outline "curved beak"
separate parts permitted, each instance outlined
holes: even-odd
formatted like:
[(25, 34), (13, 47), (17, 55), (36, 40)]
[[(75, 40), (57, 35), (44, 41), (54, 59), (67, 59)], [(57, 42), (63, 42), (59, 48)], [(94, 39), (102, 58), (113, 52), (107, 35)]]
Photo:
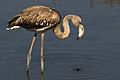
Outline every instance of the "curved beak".
[(82, 24), (80, 24), (78, 28), (78, 35), (77, 39), (78, 41), (81, 37), (82, 39), (82, 35), (83, 37), (85, 30), (84, 32), (84, 28)]

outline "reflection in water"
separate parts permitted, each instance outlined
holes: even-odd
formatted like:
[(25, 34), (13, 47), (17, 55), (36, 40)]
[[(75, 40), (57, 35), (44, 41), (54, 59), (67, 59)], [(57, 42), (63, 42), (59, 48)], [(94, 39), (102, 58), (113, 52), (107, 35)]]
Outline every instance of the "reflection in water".
[(41, 80), (44, 80), (44, 72), (41, 72)]
[(93, 7), (95, 3), (96, 4), (102, 4), (100, 3), (104, 4), (102, 3), (107, 4), (108, 4), (112, 6), (114, 4), (120, 4), (120, 0), (90, 0), (91, 7)]
[[(28, 71), (30, 70), (26, 71), (26, 80), (30, 80), (30, 71)], [(44, 80), (44, 72), (41, 72), (41, 80)]]
[(30, 70), (26, 71), (26, 80), (30, 80), (30, 75), (29, 71)]

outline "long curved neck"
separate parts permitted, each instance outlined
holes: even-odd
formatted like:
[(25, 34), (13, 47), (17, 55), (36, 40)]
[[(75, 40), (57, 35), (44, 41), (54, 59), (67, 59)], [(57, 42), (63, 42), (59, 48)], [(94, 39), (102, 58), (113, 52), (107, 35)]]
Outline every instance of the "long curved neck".
[(64, 17), (63, 21), (63, 25), (64, 31), (62, 33), (60, 26), (60, 24), (59, 24), (54, 28), (54, 32), (57, 37), (61, 39), (66, 39), (68, 37), (70, 33), (70, 29), (68, 21), (72, 19), (72, 15), (68, 15)]

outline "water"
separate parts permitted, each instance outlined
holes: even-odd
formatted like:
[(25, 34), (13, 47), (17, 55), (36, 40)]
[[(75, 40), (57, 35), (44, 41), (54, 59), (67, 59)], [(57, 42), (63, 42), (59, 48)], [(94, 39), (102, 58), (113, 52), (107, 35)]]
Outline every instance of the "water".
[[(34, 33), (26, 31), (27, 30), (22, 29), (14, 31), (5, 31), (6, 24), (12, 17), (25, 8), (29, 6), (36, 5), (42, 5), (49, 6), (53, 7), (59, 11), (63, 17), (68, 14), (74, 14), (79, 15), (82, 17), (86, 32), (84, 37), (80, 40), (76, 41), (77, 34), (76, 30), (71, 23), (71, 29), (72, 31), (70, 37), (66, 40), (62, 41), (56, 38), (52, 32), (53, 31), (49, 31), (45, 33), (45, 76), (44, 74), (45, 80), (120, 80), (120, 68), (119, 70), (120, 64), (119, 65), (120, 59), (120, 36), (119, 38), (120, 30), (120, 0), (30, 0), (18, 0), (20, 1), (14, 0), (10, 1), (6, 0), (1, 0), (0, 3), (0, 27), (1, 25), (0, 34), (0, 38), (1, 36), (0, 43), (0, 80), (26, 80), (25, 63), (26, 56), (28, 51), (32, 36)], [(40, 39), (38, 36), (38, 38), (35, 45), (32, 58), (32, 62), (30, 66), (30, 79), (33, 80), (40, 80), (41, 76), (40, 75), (40, 62), (39, 55), (40, 51), (39, 47), (40, 43)]]

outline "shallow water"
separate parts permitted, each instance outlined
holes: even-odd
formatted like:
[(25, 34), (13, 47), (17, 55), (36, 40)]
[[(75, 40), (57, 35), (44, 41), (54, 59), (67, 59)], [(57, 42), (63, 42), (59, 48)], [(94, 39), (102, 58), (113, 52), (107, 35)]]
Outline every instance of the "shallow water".
[[(28, 31), (23, 29), (18, 30), (14, 31), (5, 31), (5, 29), (7, 25), (6, 24), (12, 17), (25, 8), (29, 6), (36, 5), (42, 5), (49, 6), (53, 7), (59, 11), (63, 17), (68, 14), (74, 14), (79, 15), (82, 17), (86, 32), (84, 37), (80, 40), (76, 41), (77, 34), (76, 30), (70, 22), (71, 28), (71, 32), (72, 30), (70, 37), (66, 40), (62, 40), (62, 41), (56, 38), (52, 32), (53, 31), (49, 31), (45, 33), (45, 80), (120, 80), (120, 68), (119, 70), (120, 64), (119, 65), (120, 59), (120, 36), (119, 38), (120, 30), (120, 0), (30, 0), (18, 0), (20, 1), (14, 0), (10, 1), (6, 0), (1, 0), (0, 3), (0, 27), (1, 25), (0, 34), (0, 38), (1, 36), (0, 43), (0, 80), (25, 80), (26, 78), (25, 65), (25, 61), (27, 53), (28, 52), (31, 39), (34, 33)], [(40, 75), (40, 62), (39, 55), (40, 51), (39, 47), (40, 43), (40, 37), (38, 37), (38, 38), (35, 45), (32, 58), (33, 58), (30, 67), (30, 79), (33, 80), (40, 80), (41, 76)]]

